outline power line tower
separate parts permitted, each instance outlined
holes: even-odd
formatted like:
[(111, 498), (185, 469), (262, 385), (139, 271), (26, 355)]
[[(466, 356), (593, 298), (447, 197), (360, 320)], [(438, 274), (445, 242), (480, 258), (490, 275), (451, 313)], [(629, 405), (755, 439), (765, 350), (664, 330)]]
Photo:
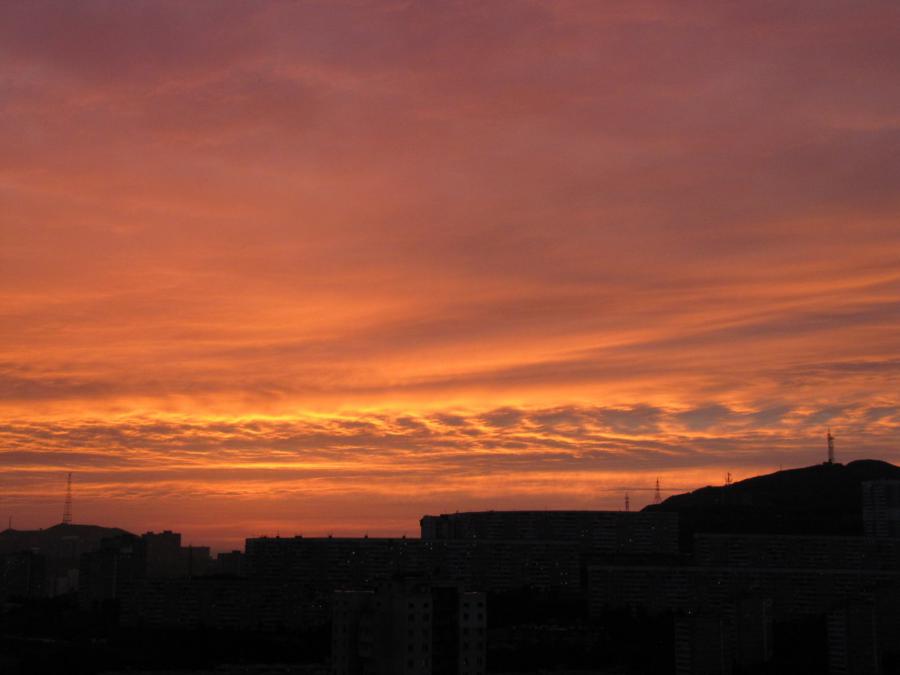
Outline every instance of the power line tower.
[(826, 436), (828, 449), (828, 453), (827, 464), (834, 464), (834, 441), (835, 439), (831, 432), (829, 427)]
[(72, 520), (72, 473), (69, 471), (67, 479), (67, 485), (62, 524), (71, 524)]
[(660, 481), (657, 476), (655, 487), (654, 496), (654, 504), (660, 504), (662, 501), (660, 487)]

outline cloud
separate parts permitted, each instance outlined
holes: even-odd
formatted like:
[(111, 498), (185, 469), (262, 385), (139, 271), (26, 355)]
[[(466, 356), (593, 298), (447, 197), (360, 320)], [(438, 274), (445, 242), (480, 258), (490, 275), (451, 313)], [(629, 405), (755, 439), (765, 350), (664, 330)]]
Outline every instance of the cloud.
[(682, 412), (676, 414), (676, 419), (689, 430), (694, 431), (702, 431), (715, 426), (719, 426), (731, 417), (732, 411), (723, 405), (715, 404), (704, 406), (695, 408)]
[(521, 411), (511, 408), (503, 408), (494, 410), (484, 414), (481, 419), (490, 426), (498, 428), (503, 428), (515, 426), (522, 419), (522, 415)]
[[(728, 471), (819, 459), (822, 426), (833, 425), (846, 456), (891, 455), (898, 414), (900, 146), (899, 9), (895, 2), (756, 4), (634, 2), (617, 7), (573, 2), (335, 3), (154, 2), (8, 3), (0, 8), (0, 200), (0, 416), (5, 493), (43, 518), (57, 507), (56, 472), (79, 468), (87, 507), (107, 495), (123, 495), (120, 513), (141, 525), (153, 502), (193, 492), (211, 499), (266, 494), (243, 511), (216, 504), (245, 530), (294, 518), (277, 494), (325, 528), (342, 519), (367, 528), (381, 515), (397, 529), (427, 508), (529, 503), (615, 505), (617, 485), (652, 485), (659, 470), (672, 486), (693, 487)], [(194, 531), (221, 526), (197, 515)]]

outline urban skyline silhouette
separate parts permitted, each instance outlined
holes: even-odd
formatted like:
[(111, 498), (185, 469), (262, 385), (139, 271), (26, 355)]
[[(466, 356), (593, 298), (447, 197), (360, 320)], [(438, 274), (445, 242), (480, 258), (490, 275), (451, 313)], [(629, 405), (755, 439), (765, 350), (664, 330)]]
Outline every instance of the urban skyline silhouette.
[(899, 675), (897, 476), (900, 454), (900, 5), (897, 0), (750, 2), (650, 0), (6, 0), (0, 14), (0, 675), (797, 675)]

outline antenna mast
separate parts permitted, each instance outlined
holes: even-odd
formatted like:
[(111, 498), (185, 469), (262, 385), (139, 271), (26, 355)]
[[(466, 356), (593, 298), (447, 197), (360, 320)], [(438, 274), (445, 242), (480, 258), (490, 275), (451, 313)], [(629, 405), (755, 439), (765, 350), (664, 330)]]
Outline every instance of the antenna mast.
[(827, 434), (828, 455), (827, 464), (834, 464), (834, 441), (835, 439), (831, 432), (829, 427)]
[(654, 504), (660, 504), (662, 501), (660, 487), (660, 482), (657, 476), (655, 487), (654, 496)]
[(624, 500), (625, 504), (625, 512), (629, 512), (630, 510), (630, 500), (629, 495), (626, 491)]
[(72, 473), (69, 471), (67, 479), (67, 485), (62, 524), (71, 524), (72, 520)]

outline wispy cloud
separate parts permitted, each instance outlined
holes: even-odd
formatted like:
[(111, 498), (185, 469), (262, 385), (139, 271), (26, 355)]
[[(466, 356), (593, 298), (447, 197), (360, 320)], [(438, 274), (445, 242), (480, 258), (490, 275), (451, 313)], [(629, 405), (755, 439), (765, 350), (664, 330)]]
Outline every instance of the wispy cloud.
[(143, 3), (6, 3), (0, 10), (0, 279), (0, 486), (10, 508), (40, 524), (56, 511), (57, 472), (77, 470), (83, 508), (101, 518), (103, 499), (121, 500), (114, 514), (138, 527), (186, 517), (191, 531), (222, 536), (220, 518), (165, 505), (207, 499), (242, 532), (311, 518), (318, 527), (411, 529), (421, 509), (510, 504), (614, 504), (623, 485), (646, 486), (661, 472), (670, 486), (693, 487), (720, 475), (817, 460), (823, 426), (836, 427), (843, 456), (897, 457), (900, 332), (900, 79), (900, 7), (894, 2), (769, 4), (641, 1), (615, 6), (573, 2)]

